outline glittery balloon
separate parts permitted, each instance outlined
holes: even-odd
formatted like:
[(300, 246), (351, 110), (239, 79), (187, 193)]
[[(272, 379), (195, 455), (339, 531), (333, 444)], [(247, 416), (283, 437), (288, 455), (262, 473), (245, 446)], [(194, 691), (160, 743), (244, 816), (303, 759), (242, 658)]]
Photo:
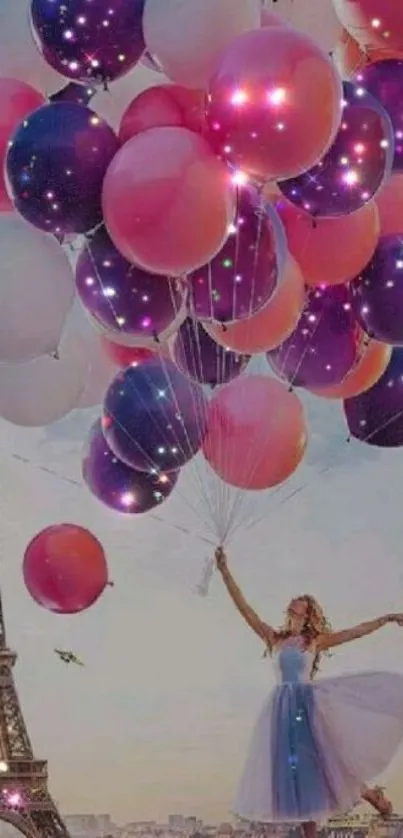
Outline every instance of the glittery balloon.
[(32, 598), (40, 605), (50, 611), (62, 614), (71, 614), (84, 611), (96, 602), (108, 584), (108, 570), (104, 550), (97, 538), (90, 531), (74, 524), (64, 523), (48, 527), (37, 534), (27, 547), (24, 555), (23, 568), (24, 582)]
[(314, 217), (333, 217), (354, 212), (372, 199), (391, 173), (394, 153), (394, 138), (392, 124), (385, 110), (373, 97), (358, 86), (345, 81), (343, 85), (344, 100), (341, 126), (334, 142), (323, 158), (311, 169), (297, 178), (280, 182), (279, 187), (284, 196)]
[(144, 347), (138, 347), (126, 346), (116, 343), (101, 335), (100, 339), (103, 350), (110, 361), (118, 368), (125, 368), (131, 365), (136, 366), (149, 360), (155, 356), (155, 351)]
[(402, 236), (395, 235), (381, 238), (372, 259), (359, 276), (350, 285), (352, 306), (358, 320), (364, 331), (372, 337), (382, 342), (393, 345), (403, 345), (403, 241)]
[(114, 246), (106, 230), (102, 226), (84, 246), (77, 263), (76, 272), (76, 287), (81, 300), (88, 312), (104, 327), (121, 334), (131, 335), (146, 341), (162, 334), (174, 322), (185, 303), (186, 287), (182, 281), (154, 275), (128, 262)]
[(238, 354), (218, 345), (207, 333), (201, 325), (189, 317), (182, 325), (173, 340), (172, 351), (173, 359), (183, 374), (200, 383), (213, 386), (226, 383), (241, 374), (249, 361), (250, 356)]
[(379, 101), (389, 115), (394, 130), (395, 144), (395, 150), (393, 166), (394, 171), (403, 171), (403, 99), (402, 95), (403, 85), (403, 60), (390, 59), (372, 63), (357, 72), (353, 78), (354, 83), (369, 92), (373, 97)]
[(31, 0), (31, 23), (34, 39), (46, 62), (62, 75), (73, 80), (105, 82), (114, 80), (126, 74), (140, 60), (145, 48), (142, 28), (143, 0), (67, 0)]
[(48, 98), (51, 103), (69, 102), (86, 106), (88, 106), (97, 91), (95, 87), (71, 82)]
[(65, 102), (45, 106), (37, 110), (21, 124), (11, 142), (6, 161), (8, 187), (16, 208), (25, 219), (40, 229), (61, 236), (71, 233), (87, 233), (102, 221), (101, 197), (103, 180), (107, 169), (119, 146), (118, 140), (111, 127), (95, 113), (83, 105)]
[(104, 403), (102, 426), (107, 443), (118, 458), (133, 468), (147, 472), (152, 468), (162, 472), (176, 470), (193, 458), (199, 450), (206, 431), (207, 402), (201, 387), (184, 376), (171, 361), (152, 359), (137, 367), (129, 367), (118, 375), (108, 389)]
[(328, 288), (309, 291), (306, 305), (296, 329), (290, 337), (276, 349), (266, 354), (271, 367), (279, 376), (294, 385), (312, 388), (324, 387), (340, 383), (352, 368), (358, 357), (358, 332), (352, 311), (347, 288), (342, 286), (333, 286)]
[(230, 163), (260, 181), (274, 180), (295, 177), (313, 166), (329, 147), (338, 128), (341, 112), (341, 80), (328, 55), (310, 38), (286, 26), (274, 26), (249, 31), (232, 41), (219, 57), (208, 88), (207, 109), (208, 138), (217, 152)]
[(285, 235), (282, 224), (273, 207), (261, 197), (258, 191), (251, 187), (244, 187), (238, 189), (237, 215), (226, 242), (220, 251), (210, 263), (188, 275), (189, 283), (189, 307), (193, 315), (202, 320), (215, 320), (221, 322), (231, 322), (248, 318), (266, 304), (274, 294), (285, 264), (287, 247)]
[(371, 389), (357, 396), (344, 401), (344, 409), (349, 429), (353, 437), (370, 445), (386, 448), (391, 448), (403, 446), (403, 348), (395, 348), (392, 353), (391, 360), (383, 375)]
[(175, 487), (179, 475), (179, 471), (164, 474), (150, 468), (149, 472), (135, 470), (116, 458), (106, 442), (102, 429), (101, 421), (97, 420), (90, 431), (83, 457), (82, 466), (83, 478), (87, 486), (94, 496), (108, 507), (124, 514), (141, 514), (154, 508), (167, 499)]

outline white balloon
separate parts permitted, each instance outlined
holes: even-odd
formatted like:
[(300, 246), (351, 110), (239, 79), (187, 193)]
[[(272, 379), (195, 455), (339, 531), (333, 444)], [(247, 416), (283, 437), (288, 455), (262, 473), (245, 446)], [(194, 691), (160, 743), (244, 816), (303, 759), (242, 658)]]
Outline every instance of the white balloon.
[(42, 355), (49, 355), (57, 350), (67, 315), (73, 302), (75, 290), (74, 275), (67, 255), (53, 237), (32, 227), (15, 214), (0, 215), (0, 362), (12, 363), (29, 361)]
[(76, 333), (68, 331), (61, 341), (57, 358), (44, 357), (22, 364), (0, 364), (0, 415), (12, 424), (24, 427), (41, 427), (52, 423), (62, 418), (75, 408), (85, 387), (88, 367), (85, 344)]
[(107, 356), (102, 346), (99, 332), (94, 326), (78, 298), (77, 298), (68, 319), (67, 328), (78, 335), (85, 345), (85, 349), (88, 365), (85, 387), (77, 403), (77, 408), (85, 409), (101, 405), (109, 385), (118, 372), (118, 368)]
[(122, 117), (126, 109), (136, 96), (145, 90), (153, 86), (163, 84), (168, 81), (161, 73), (138, 64), (132, 71), (121, 79), (111, 83), (107, 91), (99, 91), (91, 101), (91, 108), (100, 116), (107, 121), (110, 126), (115, 130), (119, 129)]
[(274, 7), (271, 2), (266, 2), (266, 7), (278, 15), (294, 28), (310, 36), (326, 51), (330, 51), (335, 47), (342, 32), (342, 28), (334, 9), (332, 0), (277, 0)]
[(206, 87), (220, 53), (237, 37), (246, 31), (260, 28), (261, 0), (162, 0), (146, 0), (143, 17), (144, 36), (149, 51), (157, 60), (169, 78), (173, 81), (190, 88), (202, 88)]
[(18, 79), (27, 83), (49, 95), (66, 85), (67, 80), (51, 68), (43, 59), (33, 41), (29, 20), (30, 0), (1, 0), (0, 5), (0, 76)]

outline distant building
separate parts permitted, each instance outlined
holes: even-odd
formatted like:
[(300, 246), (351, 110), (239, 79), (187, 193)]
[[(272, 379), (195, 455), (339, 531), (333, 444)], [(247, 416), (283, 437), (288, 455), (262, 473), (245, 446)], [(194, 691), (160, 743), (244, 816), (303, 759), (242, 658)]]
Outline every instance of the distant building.
[(105, 838), (114, 837), (117, 833), (117, 828), (113, 822), (109, 814), (94, 815), (94, 814), (76, 814), (65, 816), (64, 820), (72, 838)]

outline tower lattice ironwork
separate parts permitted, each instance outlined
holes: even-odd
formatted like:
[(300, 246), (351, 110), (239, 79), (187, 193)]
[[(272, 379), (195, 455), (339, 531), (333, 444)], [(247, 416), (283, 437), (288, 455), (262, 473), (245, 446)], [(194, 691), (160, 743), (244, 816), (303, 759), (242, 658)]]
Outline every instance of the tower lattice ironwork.
[(3, 607), (0, 591), (0, 821), (8, 822), (28, 838), (71, 838), (49, 792), (47, 762), (35, 758), (32, 746), (21, 709), (13, 675), (13, 668), (17, 659), (17, 654), (8, 648), (6, 636)]

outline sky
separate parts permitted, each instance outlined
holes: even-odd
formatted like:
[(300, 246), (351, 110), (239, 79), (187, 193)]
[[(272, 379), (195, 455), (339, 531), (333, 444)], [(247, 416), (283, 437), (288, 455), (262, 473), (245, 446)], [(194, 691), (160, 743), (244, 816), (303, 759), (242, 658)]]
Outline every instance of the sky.
[[(88, 411), (74, 414), (47, 430), (25, 431), (0, 422), (0, 577), (9, 642), (19, 653), (16, 676), (21, 702), (37, 756), (49, 760), (52, 793), (64, 812), (109, 812), (118, 820), (165, 819), (169, 813), (182, 812), (217, 821), (227, 818), (255, 715), (274, 682), (270, 661), (262, 658), (262, 646), (238, 616), (218, 578), (214, 578), (206, 599), (194, 593), (207, 557), (211, 554), (202, 498), (193, 475), (184, 476), (177, 492), (158, 512), (137, 520), (125, 520), (104, 509), (79, 485), (81, 448), (94, 415)], [(276, 625), (282, 622), (285, 605), (294, 594), (309, 591), (319, 598), (335, 626), (344, 627), (403, 607), (402, 510), (403, 452), (376, 452), (358, 444), (345, 445), (346, 432), (338, 406), (311, 399), (307, 404), (311, 440), (305, 465), (282, 492), (248, 501), (230, 549), (230, 565), (244, 592), (263, 617)], [(114, 589), (108, 589), (100, 602), (84, 615), (67, 618), (48, 614), (31, 602), (23, 586), (21, 564), (26, 543), (44, 526), (66, 520), (92, 529), (106, 547)], [(26, 0), (2, 0), (0, 11), (0, 72), (33, 81), (51, 93), (62, 81), (43, 67), (29, 40)], [(375, 667), (403, 671), (403, 634), (391, 626), (378, 634), (344, 648), (323, 663), (323, 675)], [(281, 0), (275, 7), (315, 34), (328, 49), (337, 30), (326, 0)], [(100, 93), (97, 105), (111, 118), (124, 99), (148, 82), (142, 73), (121, 84), (116, 98)], [(397, 807), (403, 808), (403, 754), (399, 755), (387, 776), (388, 788)], [(87, 663), (84, 669), (64, 666), (53, 653), (54, 646), (73, 650)], [(186, 496), (197, 509), (194, 514), (185, 502)]]
[[(191, 516), (182, 496), (191, 494), (195, 507), (203, 517), (202, 494), (195, 493), (194, 465), (175, 495), (157, 513), (134, 520), (123, 519), (106, 510), (73, 482), (79, 478), (81, 443), (94, 415), (89, 411), (74, 414), (47, 430), (27, 431), (0, 424), (1, 499), (1, 578), (9, 642), (20, 654), (15, 677), (37, 756), (49, 758), (53, 794), (65, 812), (110, 811), (118, 820), (164, 818), (171, 812), (193, 813), (209, 820), (225, 820), (240, 771), (254, 718), (273, 682), (270, 660), (262, 660), (262, 647), (232, 606), (219, 578), (214, 576), (206, 599), (194, 593), (210, 548), (199, 536), (210, 537), (197, 515)], [(305, 464), (281, 493), (254, 497), (229, 548), (230, 566), (248, 598), (266, 620), (280, 625), (286, 604), (293, 595), (309, 590), (319, 598), (337, 629), (402, 608), (401, 507), (402, 452), (377, 452), (360, 444), (345, 444), (346, 433), (338, 405), (306, 399), (311, 439)], [(92, 609), (76, 618), (50, 615), (30, 601), (22, 583), (21, 562), (26, 543), (43, 525), (70, 520), (90, 528), (104, 542), (114, 585)], [(345, 647), (323, 662), (322, 676), (374, 667), (403, 671), (402, 639), (399, 629), (390, 627), (367, 639)], [(398, 807), (402, 805), (403, 760), (398, 758), (389, 775), (388, 787)], [(74, 650), (86, 663), (85, 669), (63, 666), (51, 651), (55, 646)]]

